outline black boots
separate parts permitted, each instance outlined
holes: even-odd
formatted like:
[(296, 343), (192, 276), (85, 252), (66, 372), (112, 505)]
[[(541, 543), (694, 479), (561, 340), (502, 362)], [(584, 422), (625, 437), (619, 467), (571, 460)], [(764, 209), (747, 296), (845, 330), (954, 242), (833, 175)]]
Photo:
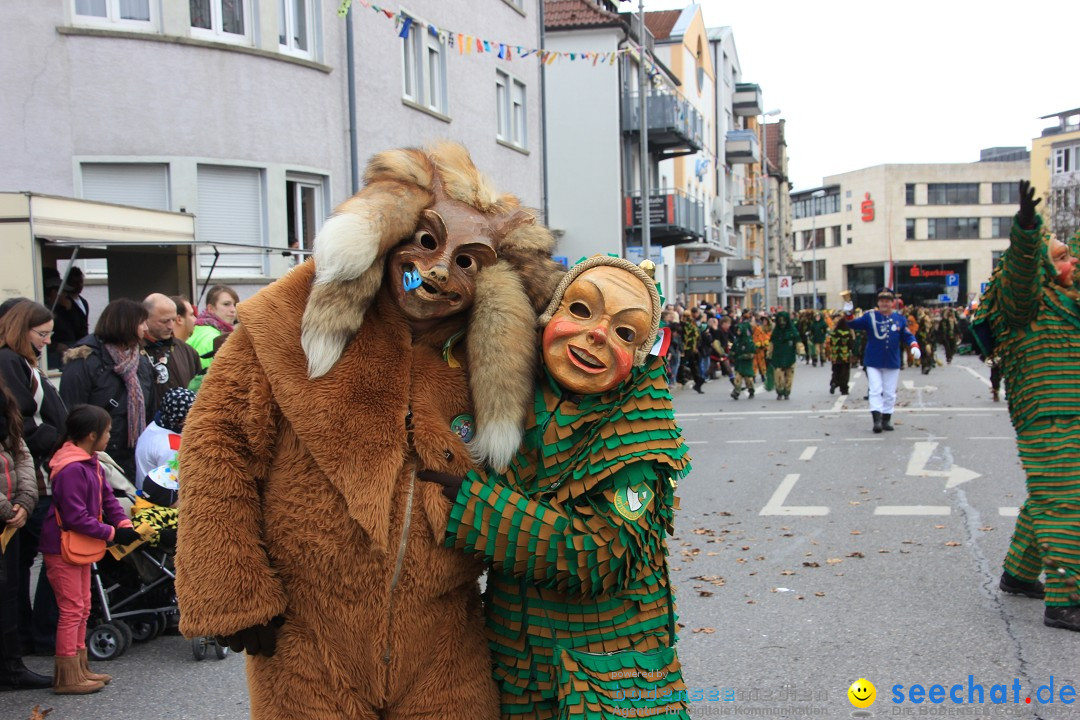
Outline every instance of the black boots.
[(873, 432), (877, 434), (877, 433), (881, 433), (883, 429), (882, 424), (882, 414), (878, 411), (871, 411), (872, 416), (873, 420)]
[(1025, 581), (1012, 575), (1005, 570), (1002, 574), (999, 584), (1000, 590), (1008, 594), (1017, 595), (1022, 595), (1030, 598), (1043, 599), (1045, 595), (1045, 590), (1043, 584), (1037, 580), (1033, 581)]
[(1051, 627), (1080, 632), (1080, 606), (1047, 606), (1044, 613), (1044, 625)]
[(893, 431), (894, 428), (891, 422), (892, 414), (882, 414), (881, 418), (881, 422), (882, 430), (887, 431)]
[(21, 654), (21, 645), (17, 631), (9, 631), (0, 636), (0, 691), (9, 690), (40, 689), (50, 688), (53, 684), (53, 678), (33, 672), (24, 665)]

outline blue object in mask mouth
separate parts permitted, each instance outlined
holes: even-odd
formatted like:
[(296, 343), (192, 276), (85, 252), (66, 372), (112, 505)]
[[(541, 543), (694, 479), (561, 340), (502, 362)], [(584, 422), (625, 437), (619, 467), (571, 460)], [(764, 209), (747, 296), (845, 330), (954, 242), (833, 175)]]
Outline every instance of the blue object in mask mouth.
[(422, 282), (419, 272), (415, 267), (413, 269), (405, 271), (403, 277), (403, 285), (405, 292), (408, 292), (416, 289), (421, 286)]

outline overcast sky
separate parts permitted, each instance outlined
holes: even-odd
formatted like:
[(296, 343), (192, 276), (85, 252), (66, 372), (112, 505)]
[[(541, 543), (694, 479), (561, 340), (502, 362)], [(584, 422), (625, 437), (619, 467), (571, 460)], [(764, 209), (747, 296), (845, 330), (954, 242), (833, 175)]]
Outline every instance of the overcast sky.
[[(886, 163), (977, 162), (980, 149), (998, 146), (1029, 146), (1049, 122), (1038, 117), (1080, 106), (1080, 0), (1030, 0), (1021, 3), (996, 0), (907, 0), (903, 2), (836, 0), (740, 0), (703, 0), (702, 7), (707, 27), (731, 25), (744, 79), (762, 87), (765, 110), (780, 108), (786, 121), (790, 174), (795, 190), (820, 186), (824, 176)], [(645, 10), (681, 9), (690, 3), (670, 0), (646, 0)], [(620, 9), (637, 11), (638, 0), (630, 0)]]

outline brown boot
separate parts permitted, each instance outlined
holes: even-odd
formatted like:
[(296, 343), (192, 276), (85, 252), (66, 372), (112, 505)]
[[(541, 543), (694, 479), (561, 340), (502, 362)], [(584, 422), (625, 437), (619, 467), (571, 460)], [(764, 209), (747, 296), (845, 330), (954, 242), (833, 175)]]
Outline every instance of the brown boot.
[(88, 694), (99, 691), (105, 686), (102, 682), (91, 680), (83, 676), (79, 656), (55, 656), (55, 666), (53, 690), (55, 694), (67, 695)]
[(79, 660), (83, 676), (92, 681), (97, 681), (107, 685), (111, 680), (113, 676), (102, 673), (96, 673), (90, 670), (88, 663), (88, 653), (86, 648), (82, 648), (77, 651), (77, 656)]

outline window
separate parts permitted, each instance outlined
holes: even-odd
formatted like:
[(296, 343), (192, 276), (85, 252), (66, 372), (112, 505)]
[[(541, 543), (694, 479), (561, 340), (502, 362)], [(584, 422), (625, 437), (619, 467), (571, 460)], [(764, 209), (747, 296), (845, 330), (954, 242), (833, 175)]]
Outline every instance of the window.
[(1059, 148), (1054, 150), (1054, 174), (1068, 173), (1075, 169), (1075, 162), (1076, 158), (1074, 157), (1073, 148)]
[(192, 36), (227, 42), (250, 43), (250, 15), (249, 8), (250, 0), (189, 0), (192, 32)]
[(992, 202), (995, 204), (1019, 204), (1020, 200), (1018, 183), (1014, 182), (1009, 182), (1005, 183), (992, 183)]
[(526, 138), (527, 118), (526, 107), (526, 89), (525, 84), (501, 70), (496, 70), (497, 138), (501, 141), (523, 150), (527, 147)]
[(1011, 216), (1009, 217), (997, 217), (991, 218), (991, 238), (1009, 238), (1013, 220)]
[[(812, 282), (814, 279), (814, 261), (803, 261), (803, 282)], [(826, 260), (816, 260), (817, 270), (816, 280), (820, 281), (826, 279), (825, 272), (826, 264)]]
[(314, 58), (314, 50), (313, 33), (314, 23), (313, 6), (317, 0), (279, 0), (279, 46), (283, 52), (309, 58)]
[(977, 239), (979, 235), (979, 218), (930, 218), (928, 222), (928, 239)]
[(906, 240), (912, 240), (916, 239), (916, 235), (915, 228), (916, 223), (914, 218), (909, 218), (905, 220), (906, 224)]
[(74, 0), (75, 21), (81, 24), (106, 25), (113, 25), (129, 29), (156, 29), (156, 3), (151, 3), (151, 0)]
[(825, 248), (825, 227), (814, 228), (813, 234), (809, 231), (804, 231), (803, 236), (805, 244), (803, 249), (808, 250), (814, 248)]
[[(169, 210), (169, 167), (165, 164), (133, 163), (82, 163), (80, 168), (81, 184), (81, 197), (85, 199), (157, 210)], [(89, 277), (107, 278), (107, 260), (103, 258), (93, 258), (80, 262)]]
[(906, 205), (915, 205), (915, 184), (911, 183), (905, 184), (905, 201)]
[[(263, 175), (260, 169), (254, 168), (208, 165), (199, 165), (197, 171), (197, 185), (196, 232), (201, 241), (265, 246), (263, 188)], [(222, 245), (213, 276), (220, 278), (253, 277), (267, 274), (266, 253), (232, 249)], [(204, 250), (199, 253), (199, 277), (204, 279), (215, 260), (213, 252)]]
[(313, 242), (320, 225), (320, 221), (324, 214), (322, 207), (323, 187), (323, 179), (316, 177), (298, 176), (294, 177), (290, 175), (286, 181), (286, 212), (288, 225), (287, 238), (289, 247), (309, 250), (313, 249)]
[(445, 43), (422, 27), (416, 24), (414, 19), (404, 16), (410, 24), (402, 41), (404, 82), (403, 95), (405, 100), (416, 105), (443, 115), (448, 113), (447, 90), (446, 53)]
[(928, 205), (953, 205), (978, 204), (978, 183), (930, 183), (928, 187)]
[(842, 243), (841, 226), (834, 226), (832, 229), (833, 246), (840, 246)]

